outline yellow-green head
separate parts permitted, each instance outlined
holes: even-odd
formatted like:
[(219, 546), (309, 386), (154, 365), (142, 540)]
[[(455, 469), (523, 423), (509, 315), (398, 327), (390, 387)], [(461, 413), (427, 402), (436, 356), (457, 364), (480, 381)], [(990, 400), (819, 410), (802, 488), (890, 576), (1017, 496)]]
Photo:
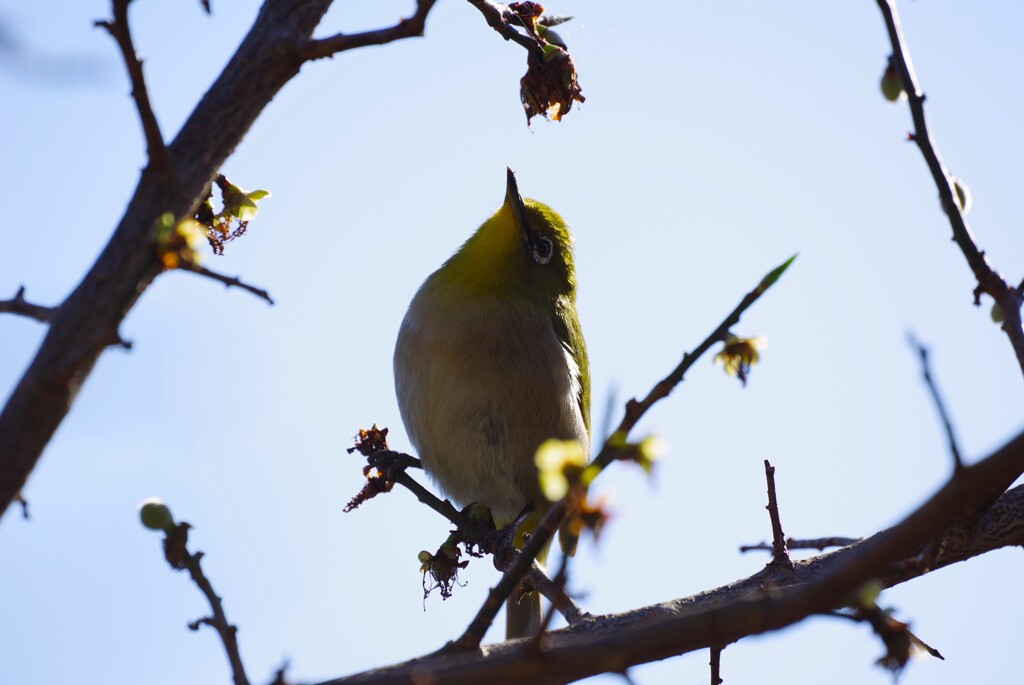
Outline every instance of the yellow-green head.
[(445, 284), (474, 292), (487, 292), (502, 296), (546, 302), (553, 302), (564, 295), (575, 301), (576, 283), (571, 234), (565, 220), (547, 205), (521, 197), (513, 170), (508, 169), (505, 201), (501, 208), (473, 234), (435, 275)]

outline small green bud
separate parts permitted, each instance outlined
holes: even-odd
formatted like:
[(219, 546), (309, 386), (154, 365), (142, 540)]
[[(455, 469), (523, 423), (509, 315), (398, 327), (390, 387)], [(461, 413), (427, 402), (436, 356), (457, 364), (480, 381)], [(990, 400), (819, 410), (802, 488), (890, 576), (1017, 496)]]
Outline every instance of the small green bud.
[(564, 58), (567, 53), (559, 46), (550, 43), (542, 47), (543, 57), (545, 62), (550, 62), (554, 60)]
[(1004, 320), (1004, 314), (1002, 309), (998, 302), (993, 302), (990, 312), (990, 316), (993, 322), (997, 324), (1001, 324)]
[(857, 594), (857, 603), (862, 607), (866, 608), (874, 606), (878, 599), (882, 590), (882, 586), (876, 581), (870, 581), (861, 587)]
[(969, 212), (972, 205), (972, 197), (969, 189), (964, 182), (958, 179), (954, 179), (954, 188), (957, 200), (960, 206), (962, 212), (965, 216)]
[(139, 512), (142, 524), (147, 528), (154, 530), (167, 530), (173, 527), (175, 523), (169, 507), (159, 498), (154, 497), (147, 499), (140, 503)]
[(886, 100), (891, 103), (897, 103), (904, 95), (904, 90), (898, 73), (892, 65), (888, 65), (884, 71), (880, 83), (880, 88), (883, 95)]
[(493, 525), (492, 520), (492, 515), (488, 507), (478, 503), (475, 503), (468, 506), (464, 511), (471, 522), (475, 525), (482, 526)]
[(770, 272), (764, 276), (758, 287), (762, 292), (772, 286), (786, 271), (798, 256), (798, 253), (792, 256), (787, 260), (775, 268)]

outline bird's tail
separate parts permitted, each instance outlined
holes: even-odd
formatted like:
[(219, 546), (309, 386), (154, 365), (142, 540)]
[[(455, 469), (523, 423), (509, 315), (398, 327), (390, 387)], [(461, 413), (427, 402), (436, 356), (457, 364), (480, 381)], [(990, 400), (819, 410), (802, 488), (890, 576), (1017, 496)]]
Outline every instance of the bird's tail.
[(539, 630), (542, 618), (541, 611), (541, 594), (535, 591), (527, 594), (517, 604), (514, 592), (506, 601), (506, 639), (535, 636)]
[[(531, 637), (537, 634), (540, 628), (542, 616), (541, 594), (535, 591), (525, 594), (517, 603), (516, 598), (520, 593), (518, 586), (506, 601), (506, 639), (511, 639), (525, 637)], [(546, 510), (536, 510), (522, 523), (515, 539), (515, 546), (521, 549), (525, 543), (525, 535), (533, 531)], [(539, 553), (536, 558), (537, 563), (543, 568), (550, 548), (550, 540)]]

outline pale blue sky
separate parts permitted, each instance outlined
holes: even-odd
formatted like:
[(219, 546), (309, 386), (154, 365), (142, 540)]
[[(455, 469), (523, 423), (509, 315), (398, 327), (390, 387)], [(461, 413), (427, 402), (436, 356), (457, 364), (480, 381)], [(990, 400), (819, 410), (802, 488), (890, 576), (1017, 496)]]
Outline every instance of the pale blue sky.
[[(142, 297), (122, 328), (135, 350), (106, 352), (28, 484), (33, 521), (7, 513), (0, 527), (0, 683), (229, 683), (227, 666), (214, 633), (184, 627), (207, 611), (197, 589), (163, 562), (158, 537), (138, 525), (135, 508), (141, 499), (158, 494), (187, 522), (239, 637), (252, 682), (265, 682), (285, 657), (303, 682), (341, 675), (432, 651), (464, 628), (497, 576), (488, 562), (472, 562), (454, 598), (422, 601), (416, 553), (442, 541), (448, 526), (401, 491), (344, 515), (340, 509), (361, 484), (360, 463), (343, 452), (356, 430), (375, 421), (390, 427), (393, 448), (408, 449), (392, 391), (391, 350), (399, 322), (415, 289), (503, 200), (505, 164), (517, 170), (523, 194), (550, 203), (576, 228), (580, 312), (589, 347), (597, 418), (613, 386), (621, 399), (644, 392), (704, 337), (766, 271), (798, 250), (792, 271), (750, 313), (736, 332), (765, 335), (770, 343), (746, 390), (703, 359), (680, 388), (645, 418), (636, 435), (658, 434), (671, 448), (652, 485), (629, 467), (612, 467), (596, 485), (616, 513), (598, 547), (584, 543), (572, 567), (572, 587), (591, 612), (617, 611), (721, 585), (759, 570), (766, 559), (736, 551), (769, 535), (761, 460), (775, 463), (785, 532), (798, 536), (869, 534), (896, 521), (937, 487), (950, 470), (944, 439), (904, 336), (909, 329), (932, 346), (935, 371), (970, 459), (984, 455), (1021, 429), (1024, 386), (1005, 337), (969, 299), (973, 284), (939, 208), (935, 189), (916, 148), (904, 142), (910, 116), (883, 101), (876, 86), (889, 49), (875, 2), (591, 3), (567, 0), (548, 9), (578, 17), (564, 28), (587, 100), (561, 123), (525, 126), (517, 95), (525, 54), (490, 31), (468, 2), (445, 0), (430, 14), (426, 39), (352, 52), (308, 66), (276, 98), (222, 171), (237, 184), (272, 190), (248, 236), (206, 264), (269, 288), (277, 307), (184, 273), (164, 276)], [(35, 301), (57, 303), (84, 273), (118, 221), (144, 161), (142, 139), (114, 43), (90, 24), (110, 11), (103, 0), (0, 1), (0, 22), (32, 59), (8, 57), (0, 71), (0, 184), (7, 198), (0, 263), (0, 298), (24, 284)], [(1016, 283), (1024, 267), (1021, 222), (1024, 3), (977, 2), (901, 2), (905, 28), (942, 155), (975, 194), (970, 220), (992, 260)], [(1007, 681), (1019, 668), (1019, 550), (994, 553), (888, 592), (882, 598), (948, 658), (912, 663), (905, 685)], [(171, 137), (220, 70), (256, 14), (258, 2), (215, 0), (211, 19), (193, 2), (139, 0), (131, 15), (161, 125)], [(727, 683), (889, 683), (889, 675), (872, 665), (883, 649), (866, 628), (819, 618), (792, 629), (730, 646), (722, 658)], [(30, 320), (0, 316), (0, 388), (7, 394), (35, 351), (45, 329)], [(384, 26), (412, 9), (409, 1), (337, 2), (321, 33)], [(634, 670), (639, 685), (707, 682), (707, 653), (701, 652)]]

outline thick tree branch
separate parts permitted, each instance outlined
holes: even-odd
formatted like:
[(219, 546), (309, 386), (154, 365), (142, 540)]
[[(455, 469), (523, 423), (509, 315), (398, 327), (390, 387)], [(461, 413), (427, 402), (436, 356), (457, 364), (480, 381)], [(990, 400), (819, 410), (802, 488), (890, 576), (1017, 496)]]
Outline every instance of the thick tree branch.
[(437, 0), (418, 0), (416, 12), (408, 19), (402, 19), (392, 27), (353, 34), (340, 33), (327, 38), (311, 40), (299, 50), (300, 57), (305, 61), (331, 57), (339, 52), (367, 46), (380, 45), (411, 37), (423, 37), (426, 18)]
[(31, 364), (14, 389), (0, 415), (0, 512), (4, 512), (25, 484), (40, 455), (62, 421), (102, 351), (116, 338), (120, 322), (161, 270), (154, 256), (153, 227), (166, 211), (177, 217), (191, 216), (220, 168), (277, 92), (297, 74), (303, 62), (301, 54), (332, 0), (266, 0), (246, 38), (166, 150), (172, 173), (163, 173), (151, 165), (144, 172), (114, 233), (85, 277), (60, 307), (53, 311), (48, 333)]
[(142, 67), (142, 63), (137, 54), (130, 31), (128, 19), (128, 6), (131, 0), (112, 0), (113, 17), (112, 21), (96, 21), (95, 26), (104, 28), (115, 40), (122, 54), (131, 84), (131, 94), (136, 104), (147, 145), (147, 156), (152, 167), (166, 170), (168, 163), (167, 150), (158, 122), (150, 101)]
[(926, 162), (938, 190), (942, 207), (950, 222), (954, 240), (962, 252), (978, 283), (975, 293), (975, 304), (980, 304), (980, 294), (985, 293), (992, 297), (999, 306), (1004, 317), (1002, 326), (1008, 337), (1021, 368), (1024, 372), (1024, 329), (1021, 317), (1021, 307), (1024, 300), (1021, 289), (1012, 287), (989, 263), (983, 250), (978, 247), (956, 196), (955, 179), (944, 166), (928, 128), (925, 112), (925, 96), (919, 88), (909, 54), (907, 50), (894, 0), (876, 0), (885, 22), (893, 51), (892, 60), (907, 96), (914, 126), (912, 138), (917, 144)]
[[(886, 588), (942, 567), (1006, 545), (1024, 545), (1024, 485), (1007, 493), (979, 519), (970, 513), (985, 499), (992, 484), (1024, 465), (1024, 433), (981, 462), (962, 469), (941, 489), (902, 522), (855, 545), (795, 563), (793, 572), (781, 573), (769, 566), (747, 579), (693, 596), (614, 615), (592, 617), (574, 626), (546, 634), (541, 652), (523, 647), (529, 640), (518, 640), (484, 647), (473, 652), (442, 653), (328, 682), (332, 685), (378, 685), (425, 680), (453, 685), (486, 682), (490, 685), (529, 682), (562, 683), (605, 672), (620, 672), (633, 665), (731, 643), (747, 636), (775, 630), (843, 605), (849, 596), (866, 582), (875, 578)], [(920, 552), (945, 534), (963, 527), (963, 535), (946, 535), (935, 563), (927, 568), (917, 563)]]
[(54, 312), (54, 308), (39, 305), (28, 302), (24, 299), (25, 287), (21, 286), (13, 298), (9, 300), (0, 300), (0, 313), (12, 313), (27, 317), (43, 323), (49, 322)]

